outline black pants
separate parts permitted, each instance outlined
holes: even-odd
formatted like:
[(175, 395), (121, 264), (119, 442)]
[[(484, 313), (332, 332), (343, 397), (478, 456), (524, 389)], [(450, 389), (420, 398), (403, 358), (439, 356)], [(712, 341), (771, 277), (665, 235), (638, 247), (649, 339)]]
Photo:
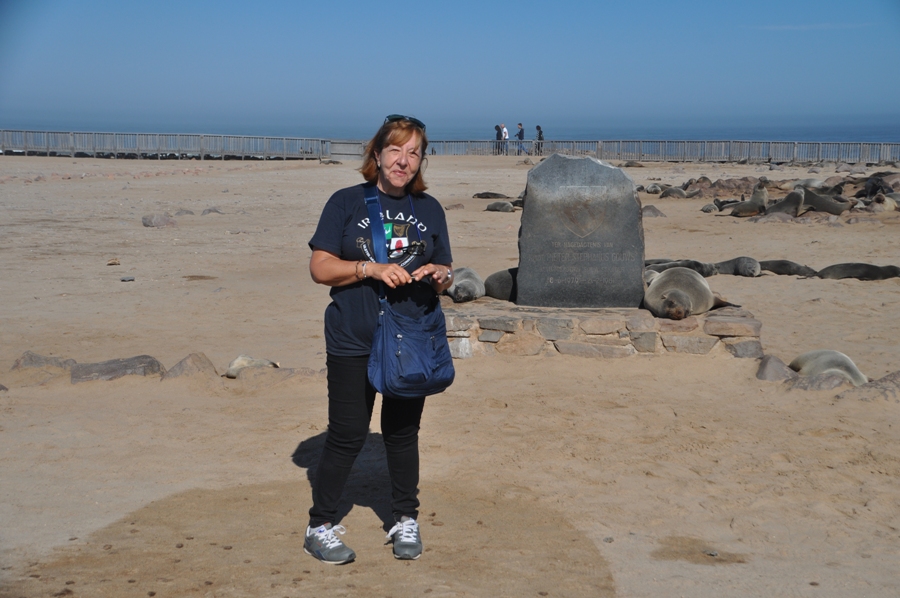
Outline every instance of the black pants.
[[(323, 450), (318, 466), (313, 493), (313, 505), (309, 512), (311, 528), (325, 523), (334, 524), (341, 495), (354, 462), (365, 443), (373, 410), (376, 391), (367, 380), (368, 357), (341, 357), (328, 355), (326, 360), (329, 404), (328, 415), (329, 423)], [(396, 399), (383, 396), (381, 425), (392, 489), (392, 509), (396, 522), (404, 515), (417, 519), (419, 506), (418, 493), (419, 471), (418, 434), (425, 398), (411, 399)]]

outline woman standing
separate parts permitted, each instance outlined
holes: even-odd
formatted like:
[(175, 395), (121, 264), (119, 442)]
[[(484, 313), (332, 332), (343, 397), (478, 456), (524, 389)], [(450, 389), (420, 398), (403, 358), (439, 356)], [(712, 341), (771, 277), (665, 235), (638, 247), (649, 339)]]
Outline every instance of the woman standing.
[[(367, 182), (338, 191), (327, 201), (310, 245), (313, 251), (309, 267), (314, 281), (331, 287), (332, 302), (325, 311), (326, 359), (329, 403), (328, 430), (317, 471), (304, 550), (325, 563), (341, 564), (355, 560), (355, 553), (335, 535), (346, 533), (344, 526), (335, 525), (339, 500), (353, 464), (367, 438), (376, 392), (367, 379), (367, 365), (378, 317), (379, 294), (383, 288), (393, 309), (416, 318), (437, 308), (438, 294), (452, 284), (452, 260), (444, 211), (434, 198), (424, 193), (427, 188), (420, 168), (428, 144), (423, 122), (411, 117), (391, 114), (367, 145), (360, 171)], [(419, 469), (418, 432), (425, 398), (403, 399), (383, 396), (381, 425), (392, 489), (392, 511), (396, 523), (388, 534), (396, 559), (418, 559), (424, 550), (417, 522)], [(371, 187), (377, 187), (390, 263), (375, 263), (370, 226), (382, 224), (370, 222), (364, 196)]]

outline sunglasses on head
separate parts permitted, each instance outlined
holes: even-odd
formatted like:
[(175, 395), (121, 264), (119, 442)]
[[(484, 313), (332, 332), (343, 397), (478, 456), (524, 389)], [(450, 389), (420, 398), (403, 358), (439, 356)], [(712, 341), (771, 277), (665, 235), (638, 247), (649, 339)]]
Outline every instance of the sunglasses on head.
[(414, 117), (396, 114), (390, 114), (385, 119), (384, 124), (386, 124), (398, 121), (408, 121), (417, 126), (421, 128), (423, 132), (426, 130), (425, 124), (420, 120)]

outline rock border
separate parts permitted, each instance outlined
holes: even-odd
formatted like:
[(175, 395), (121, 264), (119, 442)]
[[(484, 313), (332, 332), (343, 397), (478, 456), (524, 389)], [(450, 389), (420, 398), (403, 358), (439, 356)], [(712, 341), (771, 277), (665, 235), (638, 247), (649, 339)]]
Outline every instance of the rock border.
[(482, 298), (469, 304), (443, 304), (451, 353), (456, 360), (498, 354), (528, 356), (548, 351), (591, 358), (618, 358), (641, 354), (684, 353), (706, 355), (719, 345), (737, 358), (763, 358), (763, 350), (759, 339), (762, 325), (750, 312), (741, 308), (729, 307), (678, 321), (656, 318), (647, 310), (635, 308), (548, 308), (519, 306), (491, 298)]

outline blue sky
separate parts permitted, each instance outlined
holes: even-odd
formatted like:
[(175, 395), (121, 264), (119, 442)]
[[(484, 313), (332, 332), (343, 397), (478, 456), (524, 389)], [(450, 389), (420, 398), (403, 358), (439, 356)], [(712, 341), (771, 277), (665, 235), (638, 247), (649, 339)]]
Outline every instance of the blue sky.
[(495, 123), (545, 123), (543, 128), (652, 123), (815, 123), (843, 119), (900, 124), (900, 0), (661, 1), (479, 1), (428, 2), (316, 1), (278, 2), (182, 1), (176, 2), (0, 0), (0, 128), (191, 132), (317, 136), (368, 135), (387, 113), (412, 113), (428, 123), (432, 139), (475, 127), (489, 137)]

